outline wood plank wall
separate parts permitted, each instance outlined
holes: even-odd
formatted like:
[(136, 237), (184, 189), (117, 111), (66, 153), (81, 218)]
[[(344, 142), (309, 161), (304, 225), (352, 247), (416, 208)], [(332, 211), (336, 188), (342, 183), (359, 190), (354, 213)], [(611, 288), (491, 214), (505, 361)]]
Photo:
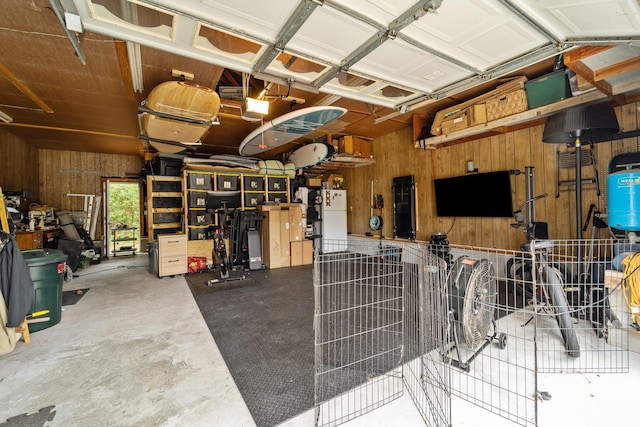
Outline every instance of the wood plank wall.
[[(393, 238), (392, 183), (394, 176), (415, 175), (417, 202), (417, 241), (429, 241), (433, 233), (446, 232), (451, 243), (503, 249), (516, 249), (526, 240), (522, 229), (511, 228), (512, 218), (456, 218), (436, 216), (432, 179), (465, 175), (467, 161), (472, 160), (480, 172), (516, 169), (524, 172), (525, 166), (534, 166), (535, 194), (548, 193), (547, 197), (536, 202), (536, 220), (548, 222), (550, 239), (576, 239), (575, 186), (561, 187), (560, 196), (556, 198), (557, 151), (566, 152), (567, 146), (542, 143), (543, 124), (495, 136), (430, 150), (413, 148), (413, 132), (410, 128), (376, 139), (373, 144), (373, 153), (378, 162), (369, 166), (342, 170), (348, 195), (348, 231), (359, 236), (369, 231), (368, 220), (372, 212), (371, 185), (373, 181), (373, 193), (382, 193), (385, 202), (383, 232), (384, 238)], [(640, 151), (640, 141), (636, 137), (601, 143), (594, 146), (599, 180), (600, 196), (594, 184), (583, 184), (582, 201), (582, 223), (586, 220), (589, 205), (594, 204), (603, 213), (607, 208), (607, 192), (606, 185), (609, 161), (617, 154)], [(640, 103), (615, 108), (622, 132), (638, 129)], [(512, 176), (512, 195), (514, 210), (525, 200), (525, 174)], [(560, 169), (560, 181), (575, 179), (575, 169)], [(584, 166), (581, 173), (584, 179), (594, 177), (594, 167)], [(608, 231), (598, 231), (598, 237), (608, 238)], [(591, 237), (590, 227), (583, 237)], [(451, 197), (464, 197), (464, 195), (451, 195)]]
[[(39, 194), (40, 203), (53, 207), (57, 210), (67, 210), (72, 212), (84, 210), (84, 197), (68, 197), (68, 193), (102, 195), (102, 177), (115, 177), (138, 176), (145, 161), (139, 156), (70, 151), (41, 149), (39, 153), (39, 164), (38, 168), (41, 179)], [(99, 224), (96, 230), (96, 240), (100, 240), (102, 236), (102, 228)], [(98, 221), (102, 225), (102, 205)]]
[(21, 139), (7, 132), (0, 127), (0, 185), (4, 191), (18, 191), (27, 190), (32, 192), (34, 196), (34, 201), (38, 202), (39, 170), (32, 166), (38, 164), (38, 149), (31, 146)]

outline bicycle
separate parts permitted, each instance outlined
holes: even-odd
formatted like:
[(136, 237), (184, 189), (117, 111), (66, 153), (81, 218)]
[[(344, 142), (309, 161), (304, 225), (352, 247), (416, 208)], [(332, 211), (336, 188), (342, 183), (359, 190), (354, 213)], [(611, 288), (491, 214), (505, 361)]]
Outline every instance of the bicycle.
[[(528, 242), (521, 246), (521, 255), (507, 260), (506, 265), (507, 286), (524, 296), (526, 301), (549, 308), (553, 311), (569, 356), (578, 358), (580, 354), (580, 347), (574, 327), (569, 304), (564, 288), (564, 283), (574, 283), (566, 268), (562, 264), (549, 260), (549, 254), (555, 245), (554, 241), (548, 240), (547, 224), (543, 222), (537, 222), (533, 219), (535, 215), (533, 207), (529, 206), (535, 201), (548, 196), (543, 194), (534, 197), (530, 197), (521, 204), (519, 209), (513, 213), (516, 223), (511, 225), (516, 228), (523, 227)], [(526, 206), (529, 219), (526, 225), (522, 211)]]

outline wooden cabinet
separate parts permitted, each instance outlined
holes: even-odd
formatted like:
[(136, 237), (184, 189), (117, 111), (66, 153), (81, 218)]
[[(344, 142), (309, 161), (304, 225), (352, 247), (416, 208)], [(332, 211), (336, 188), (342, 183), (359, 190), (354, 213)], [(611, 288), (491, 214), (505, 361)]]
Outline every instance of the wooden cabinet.
[(158, 236), (158, 273), (159, 277), (187, 273), (187, 238), (186, 234), (162, 234)]
[(184, 209), (183, 204), (182, 177), (170, 176), (147, 176), (147, 228), (149, 241), (155, 241), (162, 234), (174, 234), (182, 231)]
[(33, 231), (16, 231), (15, 236), (16, 243), (17, 243), (20, 250), (26, 250), (39, 249), (43, 248), (43, 232), (40, 230), (35, 230)]

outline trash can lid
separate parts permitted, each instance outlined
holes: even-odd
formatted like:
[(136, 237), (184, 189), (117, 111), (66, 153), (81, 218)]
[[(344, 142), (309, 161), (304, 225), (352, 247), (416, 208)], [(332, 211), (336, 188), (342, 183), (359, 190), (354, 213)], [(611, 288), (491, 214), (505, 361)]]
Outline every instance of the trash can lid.
[(36, 249), (34, 250), (29, 250), (21, 251), (23, 257), (25, 261), (28, 266), (34, 266), (47, 265), (61, 262), (66, 261), (67, 255), (63, 251), (55, 249)]

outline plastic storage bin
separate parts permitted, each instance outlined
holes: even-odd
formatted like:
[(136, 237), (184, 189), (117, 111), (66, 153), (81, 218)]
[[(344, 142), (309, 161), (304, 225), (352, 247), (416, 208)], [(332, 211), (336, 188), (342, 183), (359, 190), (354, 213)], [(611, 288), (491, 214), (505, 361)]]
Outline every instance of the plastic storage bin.
[(529, 81), (525, 82), (525, 88), (530, 109), (562, 100), (571, 97), (572, 95), (567, 75), (565, 70), (561, 69), (556, 71)]
[(33, 250), (22, 251), (23, 257), (29, 269), (30, 275), (34, 283), (34, 296), (31, 308), (31, 313), (44, 310), (49, 310), (49, 313), (41, 317), (50, 317), (49, 321), (29, 324), (29, 332), (35, 332), (50, 327), (60, 322), (61, 318), (62, 296), (62, 287), (64, 278), (65, 264), (67, 257), (62, 251), (53, 249), (39, 249)]

